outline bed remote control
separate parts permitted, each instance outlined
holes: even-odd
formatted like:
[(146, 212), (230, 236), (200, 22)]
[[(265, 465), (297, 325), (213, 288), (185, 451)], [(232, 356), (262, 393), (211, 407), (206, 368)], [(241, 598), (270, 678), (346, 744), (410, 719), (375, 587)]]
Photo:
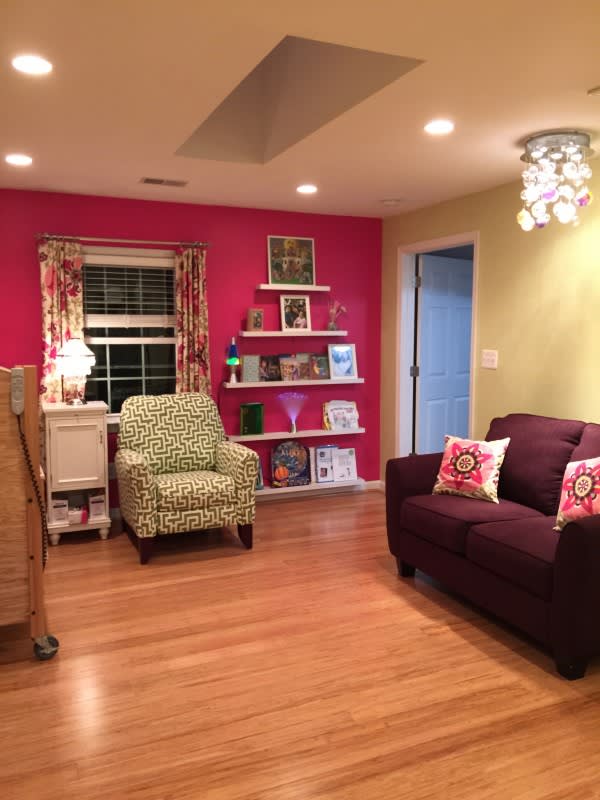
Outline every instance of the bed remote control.
[(24, 412), (24, 369), (21, 367), (11, 369), (11, 409), (13, 413), (19, 416)]

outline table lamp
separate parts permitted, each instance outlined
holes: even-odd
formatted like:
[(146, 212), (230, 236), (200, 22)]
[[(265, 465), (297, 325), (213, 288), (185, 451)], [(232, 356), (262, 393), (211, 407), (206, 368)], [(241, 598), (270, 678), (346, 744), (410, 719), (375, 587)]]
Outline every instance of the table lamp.
[(80, 338), (70, 338), (62, 347), (57, 354), (56, 361), (56, 372), (63, 377), (63, 399), (70, 405), (80, 405), (84, 404), (86, 376), (91, 373), (91, 369), (96, 363), (95, 355)]

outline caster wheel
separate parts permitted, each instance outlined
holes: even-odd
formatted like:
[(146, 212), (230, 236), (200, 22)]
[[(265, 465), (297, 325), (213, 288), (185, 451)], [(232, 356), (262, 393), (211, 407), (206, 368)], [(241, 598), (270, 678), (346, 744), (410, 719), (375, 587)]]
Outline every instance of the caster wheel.
[(52, 634), (37, 638), (34, 643), (34, 653), (37, 659), (42, 661), (49, 660), (55, 656), (59, 648), (59, 642)]

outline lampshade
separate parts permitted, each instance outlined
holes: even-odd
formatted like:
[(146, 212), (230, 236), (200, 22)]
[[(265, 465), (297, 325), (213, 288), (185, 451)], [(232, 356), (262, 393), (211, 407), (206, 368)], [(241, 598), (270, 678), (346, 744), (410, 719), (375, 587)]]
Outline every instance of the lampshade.
[(231, 342), (228, 349), (228, 353), (226, 363), (229, 366), (235, 366), (239, 365), (240, 361), (237, 345), (235, 341), (235, 337), (232, 337)]
[(70, 338), (62, 347), (57, 354), (56, 363), (56, 370), (58, 374), (67, 377), (79, 377), (89, 375), (96, 362), (95, 355), (85, 344), (80, 338)]
[(529, 164), (522, 173), (523, 189), (520, 196), (524, 204), (517, 216), (517, 222), (524, 231), (545, 227), (551, 220), (553, 215), (562, 223), (579, 224), (578, 211), (592, 202), (592, 194), (587, 184), (593, 173), (586, 160), (595, 152), (590, 149), (590, 134), (578, 131), (548, 131), (531, 137), (527, 141), (521, 159)]

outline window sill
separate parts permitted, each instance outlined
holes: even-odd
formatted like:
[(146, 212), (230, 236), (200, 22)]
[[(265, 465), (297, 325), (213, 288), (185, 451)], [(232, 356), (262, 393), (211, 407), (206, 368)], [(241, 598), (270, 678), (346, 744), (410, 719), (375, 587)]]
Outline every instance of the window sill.
[(107, 417), (107, 426), (109, 432), (118, 432), (120, 421), (120, 413), (108, 413), (106, 419)]

